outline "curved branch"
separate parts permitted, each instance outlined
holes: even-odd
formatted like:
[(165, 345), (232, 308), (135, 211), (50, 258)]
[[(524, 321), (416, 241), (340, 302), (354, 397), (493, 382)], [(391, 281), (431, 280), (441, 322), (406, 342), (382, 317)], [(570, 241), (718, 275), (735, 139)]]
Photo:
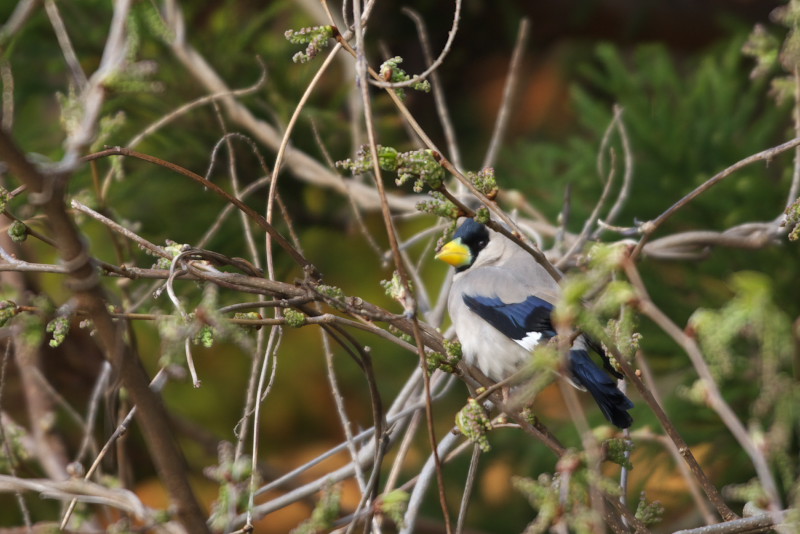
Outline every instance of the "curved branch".
[(409, 87), (424, 80), (434, 71), (439, 68), (450, 51), (452, 44), (457, 33), (460, 16), (462, 0), (456, 0), (453, 20), (450, 31), (448, 33), (448, 38), (440, 54), (434, 62), (422, 73), (402, 82), (396, 82), (392, 83), (379, 80), (381, 79), (370, 80), (370, 84), (386, 89), (395, 89)]

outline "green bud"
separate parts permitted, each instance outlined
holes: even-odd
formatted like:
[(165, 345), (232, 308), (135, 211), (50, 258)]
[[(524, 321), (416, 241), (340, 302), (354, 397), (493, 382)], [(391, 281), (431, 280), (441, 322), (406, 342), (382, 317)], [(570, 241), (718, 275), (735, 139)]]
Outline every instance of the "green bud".
[(63, 316), (59, 316), (49, 322), (46, 327), (46, 332), (53, 334), (49, 344), (51, 347), (55, 348), (61, 345), (65, 339), (69, 331), (70, 325), (70, 321), (68, 317)]
[(466, 406), (459, 411), (456, 417), (456, 425), (465, 437), (478, 445), (483, 452), (487, 452), (492, 450), (485, 432), (492, 430), (492, 424), (481, 404), (471, 397)]
[(298, 63), (304, 63), (312, 60), (324, 48), (328, 46), (328, 40), (333, 37), (333, 27), (329, 25), (323, 26), (308, 27), (298, 30), (287, 30), (284, 34), (287, 40), (294, 44), (307, 44), (305, 51), (297, 52), (292, 58), (293, 62)]
[(603, 446), (606, 450), (608, 460), (626, 468), (632, 471), (633, 467), (628, 456), (634, 447), (634, 443), (630, 440), (617, 438), (614, 438), (603, 441)]
[(287, 325), (294, 328), (298, 328), (306, 324), (307, 320), (307, 316), (303, 313), (297, 310), (291, 309), (285, 309), (283, 313), (286, 321)]
[(340, 288), (332, 286), (321, 284), (316, 286), (316, 290), (322, 295), (334, 299), (343, 299), (345, 296), (344, 291)]
[(485, 206), (481, 206), (481, 207), (477, 209), (474, 219), (477, 222), (484, 224), (488, 223), (490, 220), (490, 214), (489, 210)]
[(0, 212), (5, 210), (10, 199), (10, 195), (8, 191), (0, 185)]
[(203, 325), (193, 340), (195, 344), (199, 344), (206, 348), (210, 348), (213, 346), (215, 333), (213, 328), (209, 325)]
[(404, 528), (404, 517), (410, 497), (409, 493), (405, 491), (397, 489), (383, 495), (379, 500), (379, 510), (393, 521), (400, 528)]
[(27, 238), (28, 232), (28, 228), (23, 222), (15, 220), (9, 228), (8, 230), (8, 234), (14, 243), (19, 243), (24, 242)]
[(0, 327), (5, 326), (8, 321), (19, 313), (19, 309), (15, 302), (8, 300), (2, 300), (0, 303)]
[(490, 167), (486, 167), (477, 173), (471, 172), (466, 173), (466, 176), (481, 193), (491, 200), (492, 200), (498, 195), (498, 190), (494, 168)]
[(641, 521), (647, 526), (650, 526), (659, 522), (662, 520), (664, 509), (663, 505), (658, 501), (653, 501), (652, 503), (648, 503), (645, 498), (644, 492), (643, 491), (634, 516)]

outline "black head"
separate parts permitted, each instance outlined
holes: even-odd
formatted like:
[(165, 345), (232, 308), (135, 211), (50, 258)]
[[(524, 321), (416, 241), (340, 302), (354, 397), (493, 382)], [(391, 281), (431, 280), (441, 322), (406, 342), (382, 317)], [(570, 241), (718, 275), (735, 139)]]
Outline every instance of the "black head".
[(453, 237), (454, 241), (460, 239), (460, 242), (469, 249), (470, 257), (470, 261), (467, 265), (457, 268), (457, 272), (463, 270), (472, 265), (479, 254), (489, 243), (490, 236), (489, 231), (485, 225), (477, 222), (473, 219), (466, 219), (457, 230)]

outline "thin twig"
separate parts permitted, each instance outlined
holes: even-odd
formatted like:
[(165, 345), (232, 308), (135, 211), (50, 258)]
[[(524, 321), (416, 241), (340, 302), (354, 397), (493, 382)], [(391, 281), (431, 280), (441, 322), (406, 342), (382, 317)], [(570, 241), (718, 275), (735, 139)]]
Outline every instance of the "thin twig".
[[(0, 58), (0, 83), (2, 83), (2, 91), (0, 111), (2, 115), (0, 118), (0, 127), (8, 131), (12, 130), (14, 122), (14, 77), (10, 61), (6, 58)], [(3, 39), (0, 36), (0, 41)]]
[[(707, 525), (716, 523), (717, 519), (713, 512), (710, 508), (706, 499), (704, 499), (697, 482), (693, 477), (686, 464), (682, 459), (680, 452), (674, 442), (666, 437), (662, 436), (657, 436), (658, 442), (663, 444), (670, 453), (684, 478), (695, 503), (703, 517)], [(654, 398), (659, 404), (663, 404), (646, 357), (641, 351), (636, 357), (638, 367), (642, 372), (643, 377), (646, 384), (652, 393)], [(638, 435), (636, 439), (641, 439)]]
[(132, 157), (162, 166), (187, 177), (202, 185), (235, 206), (246, 214), (263, 229), (305, 270), (312, 276), (320, 276), (314, 266), (309, 262), (263, 217), (243, 202), (230, 194), (212, 182), (193, 172), (178, 165), (150, 155), (144, 154), (122, 147), (114, 147), (84, 157), (84, 160), (89, 161), (105, 157), (117, 155)]
[(742, 168), (759, 161), (768, 161), (782, 153), (800, 146), (800, 136), (784, 143), (749, 156), (735, 163), (712, 177), (675, 203), (655, 219), (641, 225), (642, 237), (631, 254), (632, 259), (637, 258), (650, 236), (678, 211), (704, 192)]
[[(2, 442), (3, 452), (7, 465), (8, 470), (12, 478), (17, 479), (17, 464), (19, 460), (17, 456), (13, 451), (10, 441), (10, 437), (6, 432), (7, 426), (4, 424), (0, 424), (0, 441)], [(4, 403), (3, 395), (6, 383), (6, 373), (12, 347), (12, 343), (6, 340), (2, 361), (0, 365), (0, 407)], [(30, 513), (21, 491), (18, 489), (14, 491), (16, 500), (24, 522), (26, 527), (30, 530), (32, 526), (32, 522)]]
[[(800, 144), (795, 149), (793, 167), (792, 180), (786, 202), (786, 208), (797, 200), (798, 194), (800, 194)], [(794, 72), (794, 85), (795, 91), (794, 110), (794, 122), (795, 136), (800, 138), (800, 72), (795, 65)]]
[(612, 150), (612, 161), (609, 172), (602, 193), (589, 217), (585, 220), (583, 228), (570, 247), (555, 265), (559, 269), (563, 268), (570, 261), (572, 256), (582, 250), (589, 238), (591, 230), (598, 218), (601, 210), (609, 196), (615, 175), (615, 158)]
[(105, 216), (90, 208), (76, 199), (71, 199), (70, 204), (71, 208), (76, 210), (89, 216), (101, 223), (113, 231), (134, 242), (144, 249), (156, 256), (167, 259), (172, 259), (172, 255), (166, 251), (161, 247), (150, 242)]
[(57, 5), (54, 0), (45, 0), (45, 9), (54, 31), (74, 82), (79, 90), (84, 89), (88, 84), (88, 80), (82, 68), (70, 39)]
[[(447, 40), (442, 50), (436, 60), (432, 62), (424, 72), (405, 81), (391, 83), (376, 78), (369, 83), (385, 89), (395, 89), (409, 87), (422, 81), (439, 68), (450, 51), (454, 40), (457, 33), (460, 19), (462, 0), (455, 0), (455, 5), (452, 24), (448, 34)], [(358, 26), (356, 26), (356, 36), (358, 33)], [(365, 17), (369, 14), (365, 13)], [(356, 47), (360, 50), (364, 49)]]
[[(796, 532), (798, 525), (795, 523), (784, 523), (788, 518), (789, 514), (788, 510), (776, 513), (764, 514), (730, 521), (723, 523), (695, 528), (676, 531), (674, 534), (732, 534), (766, 532), (787, 532), (791, 531)], [(791, 527), (791, 530), (781, 528), (779, 528), (785, 526)]]
[[(603, 222), (606, 224), (613, 224), (616, 219), (628, 200), (633, 182), (634, 170), (634, 160), (629, 137), (625, 126), (625, 122), (622, 120), (623, 108), (615, 104), (614, 109), (616, 129), (619, 133), (622, 146), (625, 166), (623, 176), (622, 184), (614, 204), (606, 216)], [(597, 239), (603, 230), (603, 226), (599, 226), (595, 231), (592, 237)]]
[(472, 491), (474, 487), (481, 451), (479, 444), (474, 444), (463, 492), (457, 520), (455, 534), (462, 534), (471, 497)]
[(625, 266), (626, 274), (638, 293), (638, 304), (642, 313), (650, 318), (682, 347), (689, 357), (698, 374), (704, 383), (708, 405), (714, 409), (750, 458), (769, 501), (770, 511), (776, 511), (782, 508), (781, 498), (773, 474), (763, 453), (756, 445), (747, 430), (731, 407), (724, 399), (704, 358), (695, 340), (690, 337), (682, 330), (652, 302), (632, 261), (626, 261)]
[[(259, 431), (261, 406), (264, 399), (272, 389), (276, 375), (277, 365), (277, 352), (282, 336), (282, 330), (281, 326), (271, 327), (269, 337), (258, 376), (258, 383), (254, 392), (253, 413), (253, 429), (251, 459), (253, 467), (248, 486), (248, 502), (245, 525), (252, 529), (253, 521), (253, 512), (255, 508), (255, 497), (257, 493), (257, 471), (256, 467), (259, 454)], [(267, 369), (272, 362), (270, 377), (267, 383)]]
[[(377, 155), (378, 153), (376, 136), (367, 84), (363, 83), (367, 76), (367, 63), (364, 53), (362, 20), (359, 3), (355, 2), (353, 6), (355, 19), (359, 22), (355, 23), (356, 47), (361, 52), (355, 56), (357, 62), (356, 69), (357, 79), (363, 80), (360, 87), (367, 133), (373, 167), (374, 178), (381, 204), (381, 210), (397, 273), (404, 288), (403, 302), (404, 314), (410, 317), (424, 375), (425, 390), (427, 402), (426, 407), (426, 414), (428, 421), (428, 433), (434, 456), (437, 461), (437, 479), (439, 483), (439, 497), (445, 519), (446, 532), (451, 533), (450, 521), (444, 494), (444, 481), (437, 455), (432, 409), (430, 398), (430, 380), (425, 361), (425, 354), (416, 317), (416, 302), (413, 296), (407, 270), (398, 243), (397, 235), (384, 189), (382, 174)], [(381, 421), (374, 421), (375, 425), (380, 425)], [(380, 429), (376, 427), (377, 438)], [(380, 447), (376, 447), (376, 453)]]
[(502, 145), (515, 102), (514, 102), (520, 79), (520, 73), (525, 50), (527, 46), (530, 29), (530, 22), (528, 18), (522, 18), (519, 24), (516, 41), (511, 58), (502, 97), (494, 125), (489, 145), (482, 164), (482, 168), (492, 167), (495, 163), (500, 149)]
[(331, 348), (329, 335), (324, 329), (320, 329), (320, 334), (322, 338), (323, 348), (326, 364), (326, 373), (339, 420), (343, 431), (350, 455), (355, 467), (355, 477), (362, 495), (366, 493), (367, 488), (363, 471), (361, 470), (357, 460), (358, 453), (351, 426), (352, 424), (347, 412), (345, 404), (345, 400), (339, 387), (335, 372), (333, 361), (333, 352)]
[[(266, 220), (268, 224), (272, 224), (273, 207), (277, 191), (278, 178), (286, 152), (292, 132), (306, 103), (324, 74), (333, 61), (341, 47), (338, 43), (330, 52), (306, 88), (300, 100), (295, 108), (281, 140), (272, 169), (266, 214)], [(274, 268), (272, 262), (272, 234), (268, 234), (266, 244), (267, 266), (269, 278), (274, 279)]]
[[(102, 461), (115, 443), (120, 437), (126, 433), (138, 408), (134, 405), (122, 421), (116, 428), (100, 451), (90, 467), (86, 472), (83, 478), (84, 481), (88, 482), (100, 466)], [(162, 368), (155, 376), (149, 386), (156, 392), (161, 391), (166, 384), (168, 379), (168, 373)], [(65, 511), (60, 524), (60, 529), (64, 530), (70, 518), (78, 499), (74, 498), (70, 503)]]
[[(431, 87), (437, 112), (444, 134), (450, 157), (457, 168), (462, 169), (463, 167), (460, 151), (456, 138), (456, 133), (451, 118), (446, 99), (443, 92), (438, 69), (431, 71)], [(429, 67), (433, 64), (430, 42), (427, 28), (423, 19), (418, 12), (406, 6), (400, 10), (412, 19), (416, 25), (421, 47), (426, 63)]]

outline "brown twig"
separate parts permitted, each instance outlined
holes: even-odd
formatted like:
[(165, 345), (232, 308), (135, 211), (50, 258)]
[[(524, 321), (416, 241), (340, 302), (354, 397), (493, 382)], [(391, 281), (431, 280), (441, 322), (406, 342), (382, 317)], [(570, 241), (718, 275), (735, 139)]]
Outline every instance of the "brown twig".
[[(431, 71), (431, 82), (432, 93), (448, 149), (448, 153), (457, 168), (463, 168), (455, 131), (440, 80), (438, 69)], [(418, 12), (408, 7), (403, 7), (402, 11), (412, 19), (416, 25), (422, 51), (427, 65), (431, 66), (433, 61), (427, 28), (423, 19)]]
[(519, 84), (519, 77), (522, 61), (529, 37), (530, 27), (530, 22), (528, 18), (522, 18), (518, 26), (517, 37), (511, 58), (502, 97), (487, 150), (481, 167), (486, 168), (494, 165), (505, 135)]
[[(677, 447), (681, 455), (700, 484), (709, 499), (725, 521), (738, 518), (725, 503), (716, 487), (712, 484), (702, 469), (684, 440), (651, 392), (644, 384), (632, 367), (610, 340), (603, 340), (609, 352), (613, 355), (625, 377), (634, 385), (658, 419), (664, 429)], [(629, 258), (625, 264), (631, 263), (629, 268), (633, 268), (633, 259)]]
[(642, 236), (631, 254), (631, 259), (636, 259), (651, 236), (657, 230), (678, 211), (700, 195), (742, 168), (759, 161), (767, 161), (784, 152), (800, 146), (800, 136), (782, 144), (762, 151), (742, 159), (712, 177), (675, 203), (655, 219), (641, 225), (640, 229)]
[(681, 329), (652, 302), (633, 262), (629, 260), (625, 262), (625, 271), (632, 284), (637, 291), (638, 305), (642, 313), (646, 315), (683, 348), (704, 383), (709, 406), (714, 409), (750, 458), (770, 504), (770, 510), (775, 511), (782, 509), (781, 499), (776, 483), (763, 452), (757, 447), (747, 430), (728, 403), (724, 399), (704, 358), (697, 343)]
[(84, 161), (91, 161), (105, 157), (118, 155), (132, 157), (167, 168), (189, 178), (223, 198), (227, 202), (234, 205), (240, 210), (246, 214), (264, 230), (312, 277), (319, 277), (319, 273), (313, 265), (307, 260), (262, 216), (239, 199), (231, 195), (214, 183), (191, 171), (171, 162), (152, 156), (122, 147), (114, 147), (84, 157)]
[[(368, 88), (363, 82), (360, 87), (366, 127), (372, 158), (374, 178), (380, 201), (383, 218), (397, 272), (404, 290), (402, 305), (406, 316), (410, 317), (413, 335), (416, 343), (423, 372), (426, 396), (426, 411), (429, 438), (436, 467), (440, 503), (445, 520), (445, 526), (448, 534), (452, 532), (445, 494), (444, 481), (437, 449), (430, 392), (430, 377), (427, 369), (425, 353), (419, 325), (416, 316), (416, 302), (413, 296), (408, 272), (399, 247), (397, 236), (383, 184), (382, 174), (377, 156), (378, 152)], [(356, 47), (363, 52), (363, 28), (360, 7), (357, 1), (353, 5), (355, 21)], [(366, 58), (362, 53), (355, 56), (357, 62), (356, 69), (357, 77), (363, 80), (366, 78), (367, 68)], [(375, 420), (374, 425), (382, 425), (382, 421)], [(379, 428), (376, 428), (376, 439), (379, 435)], [(373, 497), (377, 496), (377, 485)]]
[(123, 341), (122, 333), (109, 316), (106, 307), (106, 298), (77, 227), (67, 214), (64, 203), (65, 175), (44, 176), (29, 162), (6, 132), (0, 130), (0, 157), (17, 177), (27, 185), (31, 201), (40, 206), (47, 217), (56, 238), (59, 253), (70, 271), (70, 283), (77, 307), (87, 310), (96, 328), (97, 336), (105, 354), (123, 381), (140, 411), (139, 421), (156, 467), (175, 504), (178, 517), (189, 531), (200, 533), (208, 532), (204, 514), (186, 476), (184, 458), (171, 436), (169, 423), (161, 399), (150, 390), (146, 373), (140, 361), (132, 356), (130, 349)]

